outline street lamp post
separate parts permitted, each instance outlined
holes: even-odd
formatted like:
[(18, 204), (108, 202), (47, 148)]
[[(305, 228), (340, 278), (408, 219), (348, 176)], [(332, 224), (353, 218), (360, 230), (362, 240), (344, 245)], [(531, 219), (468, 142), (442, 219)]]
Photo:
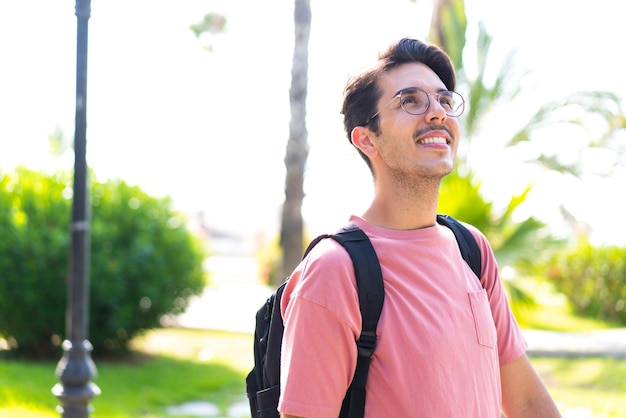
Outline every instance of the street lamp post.
[(90, 411), (89, 400), (99, 394), (100, 390), (91, 380), (96, 374), (96, 368), (91, 356), (92, 346), (88, 340), (89, 282), (89, 232), (90, 228), (86, 154), (86, 100), (87, 78), (88, 24), (90, 13), (90, 0), (77, 0), (75, 12), (77, 19), (77, 45), (76, 90), (74, 187), (71, 229), (72, 245), (68, 291), (67, 328), (68, 339), (63, 342), (64, 353), (57, 366), (56, 374), (60, 381), (53, 387), (52, 392), (60, 401), (61, 405), (57, 408), (63, 418), (87, 418)]

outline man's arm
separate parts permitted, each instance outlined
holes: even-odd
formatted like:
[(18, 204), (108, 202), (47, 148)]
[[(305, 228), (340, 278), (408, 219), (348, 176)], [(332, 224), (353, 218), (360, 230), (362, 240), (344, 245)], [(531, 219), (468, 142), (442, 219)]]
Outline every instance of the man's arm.
[(554, 402), (540, 378), (535, 371), (526, 355), (508, 364), (501, 366), (501, 379), (503, 402), (503, 411), (507, 418), (559, 418), (561, 416)]

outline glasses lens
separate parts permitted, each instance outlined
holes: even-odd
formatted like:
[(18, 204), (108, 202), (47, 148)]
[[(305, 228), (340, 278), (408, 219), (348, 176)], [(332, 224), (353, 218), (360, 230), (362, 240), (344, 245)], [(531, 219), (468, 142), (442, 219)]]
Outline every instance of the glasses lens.
[(415, 89), (417, 90), (411, 90), (405, 91), (400, 94), (400, 104), (403, 109), (408, 113), (414, 115), (419, 115), (425, 113), (428, 107), (429, 103), (429, 99), (427, 93), (423, 91)]
[(455, 92), (449, 91), (444, 91), (446, 92), (441, 92), (436, 95), (438, 99), (440, 104), (443, 108), (447, 115), (454, 116), (458, 116), (463, 113), (464, 107), (464, 101), (461, 95)]
[(408, 113), (414, 115), (420, 115), (425, 113), (429, 106), (429, 95), (434, 97), (438, 101), (440, 105), (449, 116), (458, 116), (462, 114), (464, 110), (464, 100), (459, 93), (451, 91), (445, 91), (437, 93), (433, 93), (429, 94), (419, 89), (403, 91), (400, 95), (400, 106)]

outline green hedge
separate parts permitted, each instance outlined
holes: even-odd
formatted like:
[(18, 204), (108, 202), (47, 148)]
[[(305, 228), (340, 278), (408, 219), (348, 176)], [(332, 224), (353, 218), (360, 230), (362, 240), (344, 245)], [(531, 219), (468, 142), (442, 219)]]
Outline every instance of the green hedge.
[[(200, 241), (187, 230), (185, 220), (171, 209), (169, 198), (155, 198), (122, 181), (97, 182), (91, 183), (90, 282), (90, 320), (89, 339), (96, 353), (125, 348), (128, 341), (143, 330), (159, 327), (162, 316), (183, 312), (190, 297), (201, 292), (206, 280), (202, 267), (204, 252)], [(42, 356), (59, 353), (58, 343), (65, 337), (66, 300), (71, 239), (70, 230), (72, 182), (68, 174), (49, 175), (20, 168), (13, 173), (0, 176), (0, 294), (0, 333), (21, 353)]]
[(566, 252), (561, 252), (553, 257), (545, 269), (546, 276), (552, 280), (559, 291), (567, 297), (578, 314), (611, 322), (617, 325), (626, 325), (626, 248), (620, 248), (611, 246), (595, 247), (585, 242), (580, 244), (575, 248)]

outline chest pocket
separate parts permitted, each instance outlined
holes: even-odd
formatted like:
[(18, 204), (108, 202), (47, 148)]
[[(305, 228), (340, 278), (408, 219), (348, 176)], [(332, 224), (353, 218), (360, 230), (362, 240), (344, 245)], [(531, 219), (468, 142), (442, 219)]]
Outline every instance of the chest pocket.
[(486, 291), (482, 288), (480, 291), (470, 292), (468, 294), (470, 302), (475, 328), (478, 344), (491, 348), (495, 348), (496, 344), (496, 331)]

